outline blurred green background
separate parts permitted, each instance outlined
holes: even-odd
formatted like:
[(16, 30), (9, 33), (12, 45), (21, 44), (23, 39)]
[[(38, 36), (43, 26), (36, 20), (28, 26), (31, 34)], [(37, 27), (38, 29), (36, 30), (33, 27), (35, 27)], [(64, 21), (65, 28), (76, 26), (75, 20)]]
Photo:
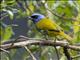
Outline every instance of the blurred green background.
[[(28, 19), (28, 16), (31, 16), (32, 13), (40, 13), (50, 18), (51, 19), (52, 19), (59, 25), (64, 29), (65, 33), (69, 34), (72, 38), (73, 36), (73, 42), (76, 43), (80, 43), (80, 1), (76, 0), (78, 1), (63, 0), (59, 1), (55, 0), (51, 1), (53, 0), (1, 0), (0, 7), (0, 15), (1, 13), (0, 18), (0, 36), (1, 40), (0, 38), (1, 43), (2, 43), (11, 39), (15, 39), (21, 35), (26, 36), (32, 38), (41, 38), (43, 37), (36, 29), (32, 21)], [(40, 47), (40, 46), (29, 46), (30, 49), (32, 53), (33, 53), (37, 60), (57, 60), (57, 57), (55, 51), (53, 47), (47, 46), (46, 47), (44, 46), (41, 47), (42, 49), (41, 51)], [(29, 53), (23, 48), (18, 48), (20, 49), (15, 49), (9, 50), (10, 53), (8, 54), (4, 52), (0, 52), (1, 58), (0, 56), (1, 60), (32, 60), (32, 59)], [(63, 52), (62, 48), (58, 48), (59, 50), (60, 60), (66, 60), (66, 59)], [(72, 52), (71, 55), (74, 56), (80, 53), (75, 51), (70, 51)], [(77, 59), (73, 59), (75, 60), (79, 60), (80, 58), (75, 58)], [(48, 48), (46, 49), (44, 51), (44, 48)], [(50, 9), (51, 11), (47, 10)]]

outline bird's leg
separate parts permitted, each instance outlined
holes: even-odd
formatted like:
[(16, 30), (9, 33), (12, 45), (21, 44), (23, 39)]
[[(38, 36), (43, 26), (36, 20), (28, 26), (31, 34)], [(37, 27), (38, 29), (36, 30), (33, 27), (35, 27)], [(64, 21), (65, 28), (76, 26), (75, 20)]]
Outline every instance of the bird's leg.
[(48, 39), (48, 31), (46, 30), (37, 30), (43, 35), (43, 39), (44, 37), (47, 41)]
[(57, 39), (57, 38), (55, 35), (54, 40), (55, 43)]
[(64, 40), (64, 38), (56, 37), (56, 39), (60, 41)]
[(36, 28), (44, 37), (42, 38), (46, 38), (44, 39), (48, 40), (48, 30), (44, 30), (38, 29), (36, 26)]
[(44, 30), (42, 34), (43, 34), (44, 38), (47, 40), (52, 40), (49, 38), (51, 38), (48, 34), (48, 30)]
[(44, 31), (43, 32), (44, 37), (47, 41), (48, 39), (48, 31), (46, 30)]

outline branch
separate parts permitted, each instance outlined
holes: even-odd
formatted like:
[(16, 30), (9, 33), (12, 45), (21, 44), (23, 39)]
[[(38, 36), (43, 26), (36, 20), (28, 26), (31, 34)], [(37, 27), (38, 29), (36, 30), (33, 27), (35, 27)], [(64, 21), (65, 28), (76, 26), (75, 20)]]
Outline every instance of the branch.
[(25, 46), (23, 47), (27, 50), (25, 51), (28, 51), (30, 55), (33, 59), (33, 60), (37, 60), (32, 53), (27, 46)]
[(67, 48), (65, 47), (64, 48), (63, 47), (64, 53), (67, 58), (67, 60), (72, 60), (72, 57), (70, 55), (70, 53), (69, 53)]
[[(27, 45), (38, 45), (51, 46), (57, 46), (66, 47), (67, 49), (71, 49), (76, 51), (80, 51), (80, 46), (73, 45), (69, 45), (67, 42), (61, 41), (57, 41), (55, 42), (52, 40), (38, 39), (34, 38), (23, 37), (19, 38), (15, 43), (12, 39), (12, 41), (11, 40), (3, 43), (4, 44), (0, 45), (0, 48), (4, 49), (7, 50), (9, 49), (20, 48)], [(13, 46), (12, 43), (13, 42), (14, 42)], [(0, 50), (1, 52), (2, 50), (1, 49)]]

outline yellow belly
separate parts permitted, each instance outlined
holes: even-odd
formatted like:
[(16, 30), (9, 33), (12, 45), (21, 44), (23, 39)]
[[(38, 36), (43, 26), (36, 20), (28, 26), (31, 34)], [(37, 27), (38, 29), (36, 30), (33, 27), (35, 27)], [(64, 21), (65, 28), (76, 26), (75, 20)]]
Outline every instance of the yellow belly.
[(58, 30), (58, 27), (56, 23), (52, 20), (45, 18), (36, 23), (37, 28), (38, 28), (42, 30), (47, 30), (48, 32), (49, 37), (50, 36), (59, 35), (59, 32), (51, 31), (48, 30)]
[(56, 29), (54, 30), (58, 29), (56, 27), (56, 25), (52, 20), (45, 18), (36, 23), (37, 28), (44, 30)]

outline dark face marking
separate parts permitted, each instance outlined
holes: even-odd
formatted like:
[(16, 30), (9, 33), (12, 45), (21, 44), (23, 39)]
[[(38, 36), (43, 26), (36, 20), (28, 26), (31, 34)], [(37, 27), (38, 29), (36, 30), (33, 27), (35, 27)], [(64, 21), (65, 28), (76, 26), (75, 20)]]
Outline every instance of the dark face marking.
[(33, 16), (31, 16), (31, 18), (36, 19), (39, 17), (36, 15)]
[(33, 22), (35, 23), (39, 21), (43, 18), (44, 18), (44, 15), (40, 14), (33, 14), (31, 17)]

